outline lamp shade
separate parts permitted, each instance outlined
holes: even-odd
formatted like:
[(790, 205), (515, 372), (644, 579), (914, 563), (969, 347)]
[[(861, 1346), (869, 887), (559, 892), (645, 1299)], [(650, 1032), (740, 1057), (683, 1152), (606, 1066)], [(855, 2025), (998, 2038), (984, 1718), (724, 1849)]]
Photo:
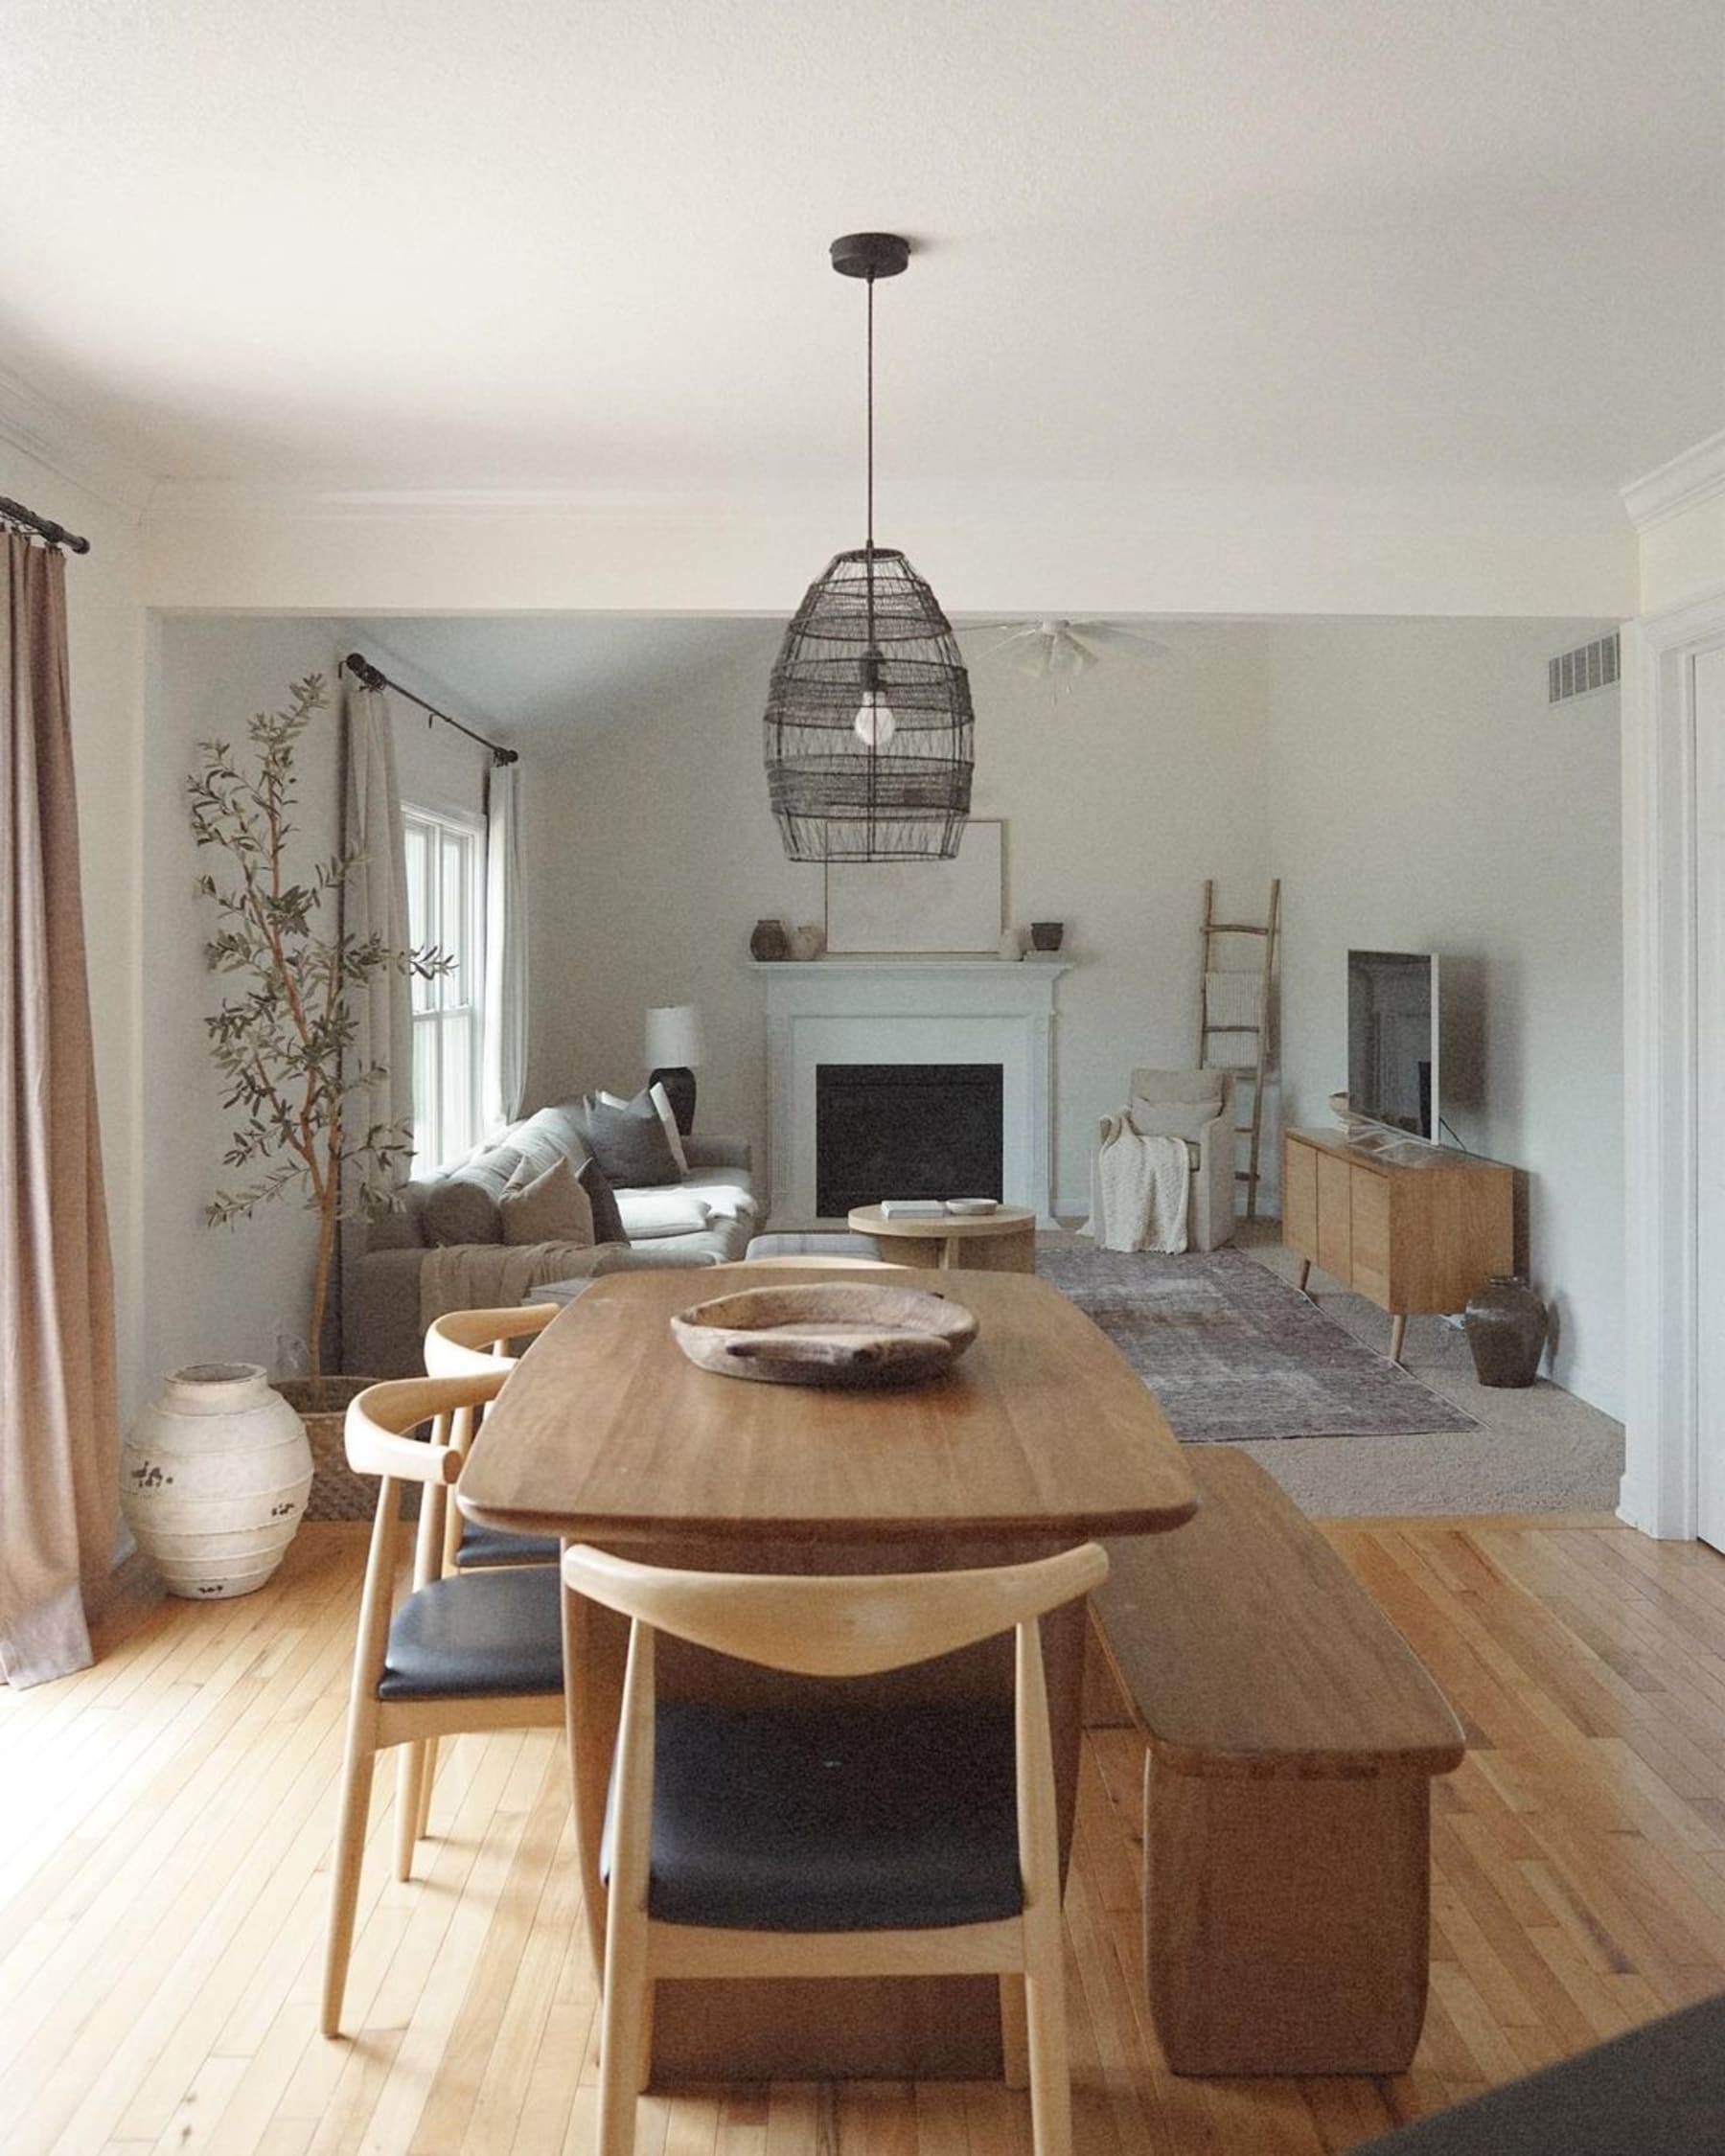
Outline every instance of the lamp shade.
[(650, 1007), (645, 1016), (645, 1061), (650, 1067), (699, 1069), (703, 1054), (699, 1012), (696, 1006)]
[(771, 677), (764, 729), (770, 802), (790, 859), (802, 860), (880, 860), (954, 857), (970, 809), (974, 722), (968, 677), (949, 623), (930, 586), (898, 550), (869, 547), (838, 555), (807, 592), (785, 636)]

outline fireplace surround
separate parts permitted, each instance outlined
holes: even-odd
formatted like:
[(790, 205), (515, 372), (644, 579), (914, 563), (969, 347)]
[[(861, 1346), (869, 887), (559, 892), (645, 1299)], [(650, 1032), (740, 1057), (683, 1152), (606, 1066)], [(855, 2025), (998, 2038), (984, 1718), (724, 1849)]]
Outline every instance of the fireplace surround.
[[(789, 1229), (843, 1223), (843, 1211), (822, 1207), (818, 1153), (818, 1073), (822, 1066), (996, 1066), (1000, 1073), (1000, 1169), (996, 1188), (942, 1190), (937, 1195), (999, 1196), (1007, 1204), (1029, 1206), (1044, 1226), (1052, 1225), (1050, 1179), (1056, 987), (1068, 965), (1046, 961), (830, 958), (812, 962), (758, 964), (767, 999), (770, 1202), (773, 1227)], [(873, 1191), (865, 1198), (918, 1195), (908, 1190)]]

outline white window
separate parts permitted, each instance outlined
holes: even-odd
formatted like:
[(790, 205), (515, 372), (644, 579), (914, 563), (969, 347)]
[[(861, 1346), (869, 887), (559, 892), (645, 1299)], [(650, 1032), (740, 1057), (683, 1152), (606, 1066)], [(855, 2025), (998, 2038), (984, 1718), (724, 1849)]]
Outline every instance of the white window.
[(481, 995), (484, 962), (484, 828), (481, 821), (406, 806), (403, 815), (411, 940), (417, 949), (431, 944), (453, 964), (436, 977), (412, 981), (414, 1174), (421, 1177), (462, 1158), (480, 1139)]

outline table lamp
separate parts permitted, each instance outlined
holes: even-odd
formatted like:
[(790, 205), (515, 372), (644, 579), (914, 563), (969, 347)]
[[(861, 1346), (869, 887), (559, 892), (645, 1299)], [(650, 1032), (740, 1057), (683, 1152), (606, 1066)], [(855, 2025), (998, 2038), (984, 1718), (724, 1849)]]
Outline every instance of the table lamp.
[(645, 1052), (650, 1067), (648, 1085), (663, 1084), (678, 1131), (686, 1136), (693, 1129), (696, 1102), (696, 1070), (702, 1063), (702, 1049), (699, 1012), (695, 1006), (650, 1007), (645, 1016)]

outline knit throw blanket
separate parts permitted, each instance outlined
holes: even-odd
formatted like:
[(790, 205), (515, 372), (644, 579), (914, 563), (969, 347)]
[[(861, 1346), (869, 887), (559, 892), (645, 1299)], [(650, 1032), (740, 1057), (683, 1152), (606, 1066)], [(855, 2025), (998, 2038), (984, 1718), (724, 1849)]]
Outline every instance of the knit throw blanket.
[(550, 1282), (591, 1273), (600, 1250), (590, 1245), (542, 1243), (519, 1246), (481, 1245), (439, 1247), (426, 1251), (420, 1273), (420, 1326), (423, 1333), (437, 1319), (456, 1310), (508, 1306), (525, 1300), (531, 1290)]
[(1108, 1117), (1098, 1159), (1099, 1216), (1085, 1226), (1101, 1249), (1124, 1252), (1148, 1250), (1170, 1253), (1184, 1252), (1187, 1246), (1189, 1170), (1186, 1143), (1176, 1137), (1139, 1135), (1127, 1116)]

